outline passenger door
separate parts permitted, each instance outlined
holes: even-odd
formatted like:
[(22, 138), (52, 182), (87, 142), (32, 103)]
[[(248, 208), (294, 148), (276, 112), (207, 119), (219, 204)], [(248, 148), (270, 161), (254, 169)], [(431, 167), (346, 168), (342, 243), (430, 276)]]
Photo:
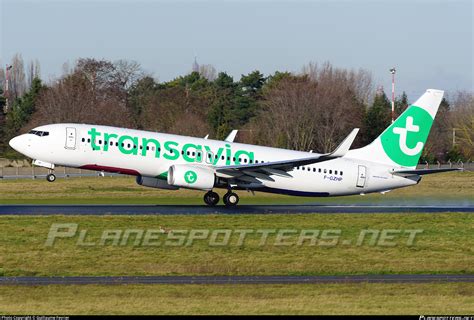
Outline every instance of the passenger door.
[(65, 148), (68, 149), (72, 150), (76, 149), (76, 128), (72, 127), (67, 127), (66, 130), (66, 143)]

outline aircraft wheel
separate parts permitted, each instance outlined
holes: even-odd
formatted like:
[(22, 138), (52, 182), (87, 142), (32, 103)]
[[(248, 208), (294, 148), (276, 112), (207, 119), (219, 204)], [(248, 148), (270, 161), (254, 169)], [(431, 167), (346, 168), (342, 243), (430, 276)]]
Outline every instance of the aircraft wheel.
[(207, 205), (211, 206), (215, 206), (219, 201), (219, 196), (216, 192), (210, 191), (204, 195), (204, 201)]
[(56, 176), (53, 174), (51, 173), (46, 176), (46, 180), (49, 182), (54, 182), (56, 180)]
[(225, 194), (223, 200), (225, 205), (231, 207), (229, 206), (234, 206), (238, 204), (239, 200), (239, 196), (235, 193), (231, 192), (229, 192)]

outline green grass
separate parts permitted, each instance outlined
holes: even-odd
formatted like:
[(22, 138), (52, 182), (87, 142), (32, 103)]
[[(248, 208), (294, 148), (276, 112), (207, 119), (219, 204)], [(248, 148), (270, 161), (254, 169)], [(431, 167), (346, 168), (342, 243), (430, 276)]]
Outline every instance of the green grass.
[(40, 286), (36, 287), (16, 286), (2, 287), (0, 298), (0, 313), (5, 314), (363, 314), (474, 314), (474, 290), (472, 284), (463, 283), (451, 284), (350, 284), (294, 285), (130, 285), (108, 286), (93, 285), (77, 286)]
[[(132, 177), (96, 177), (94, 178), (79, 178), (59, 179), (53, 183), (48, 183), (44, 179), (36, 180), (10, 180), (0, 181), (0, 204), (202, 204), (203, 192), (187, 190), (172, 191), (149, 188), (137, 185)], [(427, 204), (435, 202), (474, 203), (474, 172), (451, 172), (442, 174), (429, 175), (425, 176), (420, 184), (406, 188), (394, 190), (384, 195), (378, 194), (370, 194), (363, 196), (355, 196), (328, 198), (304, 198), (279, 195), (256, 193), (257, 197), (245, 191), (240, 191), (241, 204), (287, 204), (310, 203), (398, 203), (410, 201)]]
[[(310, 214), (278, 215), (134, 216), (0, 216), (0, 275), (37, 275), (41, 276), (84, 275), (293, 275), (419, 273), (474, 273), (474, 215), (465, 213), (427, 214)], [(209, 239), (196, 241), (190, 246), (165, 246), (166, 234), (159, 234), (160, 246), (134, 246), (132, 237), (126, 245), (112, 245), (111, 240), (104, 245), (87, 246), (77, 245), (80, 231), (87, 230), (86, 242), (98, 243), (103, 230), (148, 229), (159, 229), (160, 226), (173, 230), (207, 229), (213, 230), (222, 229), (295, 229), (299, 232), (303, 229), (341, 229), (340, 242), (335, 246), (323, 246), (319, 241), (312, 247), (309, 242), (296, 246), (296, 235), (289, 239), (291, 246), (275, 246), (276, 238), (275, 234), (270, 235), (265, 245), (260, 246), (261, 234), (248, 235), (242, 247), (236, 245), (239, 234), (233, 234), (227, 246), (209, 246)], [(361, 230), (378, 229), (424, 230), (417, 237), (413, 246), (407, 246), (407, 234), (401, 234), (394, 240), (395, 246), (372, 246), (367, 240), (360, 246), (355, 245)], [(73, 238), (59, 239), (52, 248), (44, 245), (52, 223), (78, 223), (78, 231)], [(352, 240), (352, 245), (343, 244), (343, 240)]]
[[(423, 214), (406, 213), (402, 214), (342, 214), (155, 216), (0, 216), (0, 276), (135, 275), (323, 275), (334, 274), (474, 273), (474, 215), (464, 213)], [(109, 286), (94, 285), (78, 286), (4, 286), (0, 295), (0, 314), (281, 314), (470, 314), (474, 312), (474, 287), (469, 283), (425, 284), (340, 284), (294, 285), (131, 285)], [(134, 228), (157, 229), (161, 226), (172, 230), (211, 229), (297, 229), (341, 229), (341, 239), (337, 246), (274, 246), (275, 236), (270, 236), (266, 246), (259, 246), (260, 237), (250, 235), (243, 246), (235, 246), (236, 236), (231, 237), (230, 246), (208, 246), (209, 240), (198, 240), (188, 247), (152, 246), (133, 246), (132, 241), (123, 246), (77, 246), (78, 235), (68, 239), (61, 239), (52, 247), (45, 247), (46, 238), (52, 223), (77, 223), (80, 230), (87, 230), (86, 241), (97, 241), (104, 230)], [(36, 180), (0, 181), (0, 204), (22, 203), (79, 204), (202, 204), (202, 191), (169, 191), (146, 188), (136, 185), (133, 178), (91, 178), (61, 179), (54, 183)], [(387, 194), (333, 198), (300, 198), (277, 195), (239, 193), (243, 204), (341, 203), (401, 203), (408, 201), (430, 204), (434, 202), (474, 203), (474, 173), (464, 172), (426, 176), (419, 185), (393, 191)], [(344, 245), (343, 240), (356, 241), (361, 231), (368, 229), (423, 230), (412, 247), (406, 245), (406, 236), (397, 237), (396, 246)]]

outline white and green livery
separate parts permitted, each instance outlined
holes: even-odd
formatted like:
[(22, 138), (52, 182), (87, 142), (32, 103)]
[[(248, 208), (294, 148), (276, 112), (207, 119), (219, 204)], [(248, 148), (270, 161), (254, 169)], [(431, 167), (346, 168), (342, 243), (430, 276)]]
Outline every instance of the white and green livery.
[[(321, 154), (266, 147), (233, 142), (234, 132), (231, 139), (223, 141), (104, 126), (71, 123), (44, 125), (11, 140), (10, 145), (18, 151), (33, 159), (35, 164), (53, 170), (56, 165), (135, 175), (139, 184), (144, 186), (167, 189), (191, 188), (206, 191), (204, 199), (207, 204), (216, 205), (220, 198), (212, 189), (223, 188), (228, 190), (223, 200), (226, 205), (236, 205), (239, 199), (236, 190), (247, 190), (316, 197), (337, 196), (381, 192), (417, 184), (423, 174), (434, 173), (448, 170), (416, 170), (417, 165), (443, 95), (443, 91), (429, 89), (377, 138), (370, 144), (362, 148), (349, 150), (359, 129), (354, 129), (333, 153)], [(50, 182), (56, 179), (52, 172), (47, 178)]]

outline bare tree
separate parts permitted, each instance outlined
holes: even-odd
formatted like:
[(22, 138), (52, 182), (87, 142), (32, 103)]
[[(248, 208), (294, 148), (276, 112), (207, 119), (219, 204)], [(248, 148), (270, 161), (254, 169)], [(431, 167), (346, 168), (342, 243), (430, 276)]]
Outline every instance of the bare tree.
[(460, 151), (469, 159), (473, 159), (474, 155), (474, 94), (470, 92), (457, 92), (452, 102), (453, 108), (453, 126), (456, 136), (456, 143), (459, 147)]
[(5, 74), (6, 76), (5, 71), (5, 69), (4, 68), (0, 66), (0, 89), (1, 87), (4, 91), (5, 89), (5, 79), (6, 81)]
[(20, 97), (25, 93), (27, 89), (27, 85), (24, 67), (24, 62), (21, 54), (16, 53), (14, 56), (11, 63), (12, 67), (9, 72), (9, 76), (10, 96), (13, 99)]
[(114, 62), (114, 71), (113, 76), (114, 80), (117, 84), (125, 89), (129, 89), (132, 86), (141, 78), (145, 76), (145, 74), (141, 68), (140, 64), (135, 61), (119, 60)]
[(209, 81), (214, 81), (217, 77), (217, 72), (214, 66), (210, 64), (205, 64), (207, 65), (200, 65), (199, 69), (199, 73), (201, 76)]
[[(361, 88), (370, 87), (371, 77), (365, 72), (358, 73), (332, 67), (328, 62), (319, 67), (315, 64), (310, 64), (303, 69), (304, 74), (287, 76), (264, 91), (263, 99), (263, 110), (255, 120), (254, 125), (249, 128), (259, 133), (260, 139), (256, 142), (300, 150), (313, 150), (327, 152), (333, 149), (352, 128), (362, 126), (366, 96)], [(364, 82), (355, 84), (353, 81)]]
[(28, 65), (28, 70), (27, 81), (28, 88), (31, 88), (32, 83), (34, 78), (40, 78), (40, 65), (38, 59), (34, 60), (36, 61), (30, 61)]
[(30, 125), (35, 125), (43, 123), (77, 122), (121, 126), (130, 126), (130, 118), (125, 99), (122, 94), (117, 94), (118, 90), (108, 82), (111, 78), (104, 70), (111, 70), (109, 64), (97, 64), (97, 69), (93, 69), (94, 65), (88, 65), (84, 68), (77, 66), (74, 72), (65, 76), (54, 83), (47, 89), (43, 91), (39, 98), (36, 106), (37, 110)]

